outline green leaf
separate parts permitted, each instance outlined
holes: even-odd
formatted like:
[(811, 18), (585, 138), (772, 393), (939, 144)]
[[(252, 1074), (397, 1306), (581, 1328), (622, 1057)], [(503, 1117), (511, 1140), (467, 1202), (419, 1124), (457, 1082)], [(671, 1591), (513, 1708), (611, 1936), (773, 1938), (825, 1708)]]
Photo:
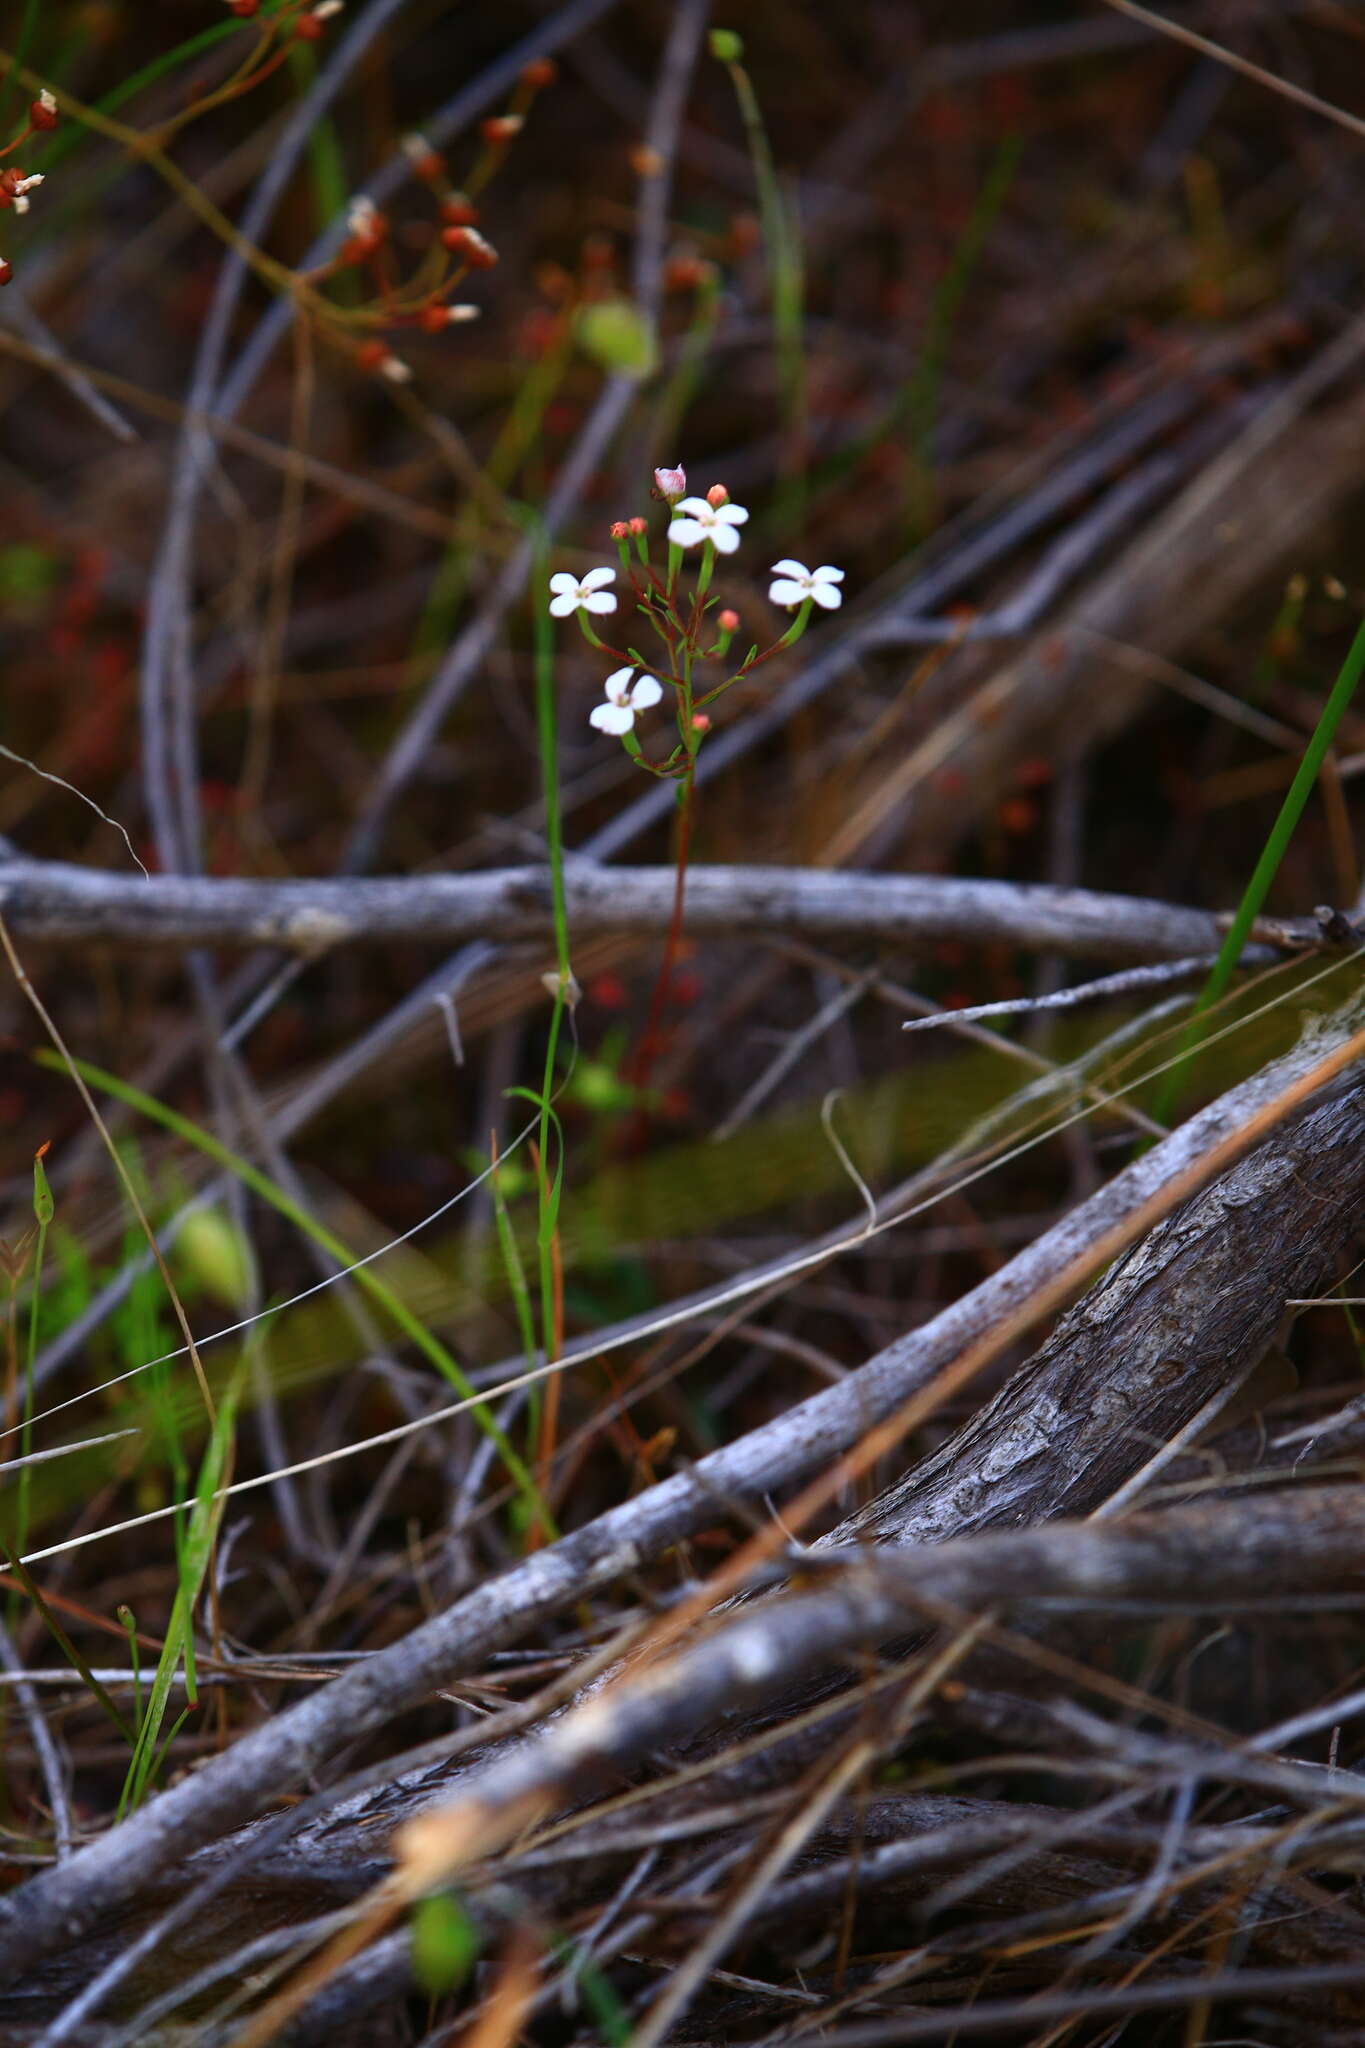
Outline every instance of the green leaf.
[(652, 373), (657, 363), (657, 345), (653, 326), (629, 299), (618, 297), (587, 305), (580, 309), (576, 323), (576, 334), (580, 347), (602, 367), (612, 373), (643, 379)]

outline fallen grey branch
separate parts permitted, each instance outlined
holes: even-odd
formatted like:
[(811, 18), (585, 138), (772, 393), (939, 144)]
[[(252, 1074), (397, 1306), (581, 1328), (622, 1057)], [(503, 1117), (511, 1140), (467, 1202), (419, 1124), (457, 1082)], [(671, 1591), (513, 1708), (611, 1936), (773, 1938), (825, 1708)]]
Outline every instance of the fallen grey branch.
[[(549, 940), (553, 932), (549, 870), (530, 867), (457, 875), (288, 881), (223, 879), (161, 874), (149, 879), (62, 863), (15, 858), (0, 861), (0, 912), (16, 935), (49, 941), (135, 945), (274, 945), (314, 954), (339, 945), (397, 940)], [(736, 935), (768, 931), (824, 938), (850, 936), (912, 946), (947, 939), (1009, 944), (1097, 958), (1177, 960), (1218, 951), (1226, 920), (1207, 911), (1140, 898), (1041, 884), (758, 866), (701, 866), (689, 871), (684, 928), (694, 935)], [(668, 926), (676, 880), (672, 867), (609, 869), (575, 860), (565, 877), (571, 936), (578, 941), (607, 934), (661, 934)], [(1301, 926), (1261, 925), (1262, 940), (1320, 941), (1321, 927), (1306, 919)], [(1262, 964), (1277, 956), (1263, 942), (1248, 950), (1247, 964)]]

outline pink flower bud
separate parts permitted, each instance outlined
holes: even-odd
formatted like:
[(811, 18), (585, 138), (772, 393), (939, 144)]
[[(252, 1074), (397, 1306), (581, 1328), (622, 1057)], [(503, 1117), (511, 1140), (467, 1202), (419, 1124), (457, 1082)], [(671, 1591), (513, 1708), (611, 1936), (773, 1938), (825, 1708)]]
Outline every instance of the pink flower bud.
[(616, 521), (611, 524), (610, 533), (612, 539), (618, 541), (624, 540), (628, 538), (630, 530), (629, 524), (624, 521)]
[(691, 729), (703, 734), (710, 730), (712, 721), (709, 715), (703, 712), (695, 712), (691, 719)]
[(731, 608), (725, 608), (718, 613), (717, 624), (722, 632), (731, 634), (737, 631), (741, 623), (739, 614)]
[(686, 494), (687, 484), (686, 473), (682, 466), (670, 468), (657, 468), (654, 472), (655, 487), (660, 497), (672, 503), (682, 498)]
[(726, 487), (716, 483), (707, 490), (706, 497), (708, 504), (717, 509), (729, 502), (729, 493)]
[(637, 537), (646, 533), (648, 529), (648, 523), (642, 516), (636, 515), (628, 522), (628, 526), (630, 534)]

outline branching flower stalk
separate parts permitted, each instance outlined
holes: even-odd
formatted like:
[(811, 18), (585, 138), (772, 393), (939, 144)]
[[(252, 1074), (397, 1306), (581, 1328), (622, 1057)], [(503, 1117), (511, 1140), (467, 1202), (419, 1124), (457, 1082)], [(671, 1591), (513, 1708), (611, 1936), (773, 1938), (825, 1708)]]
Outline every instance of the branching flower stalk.
[[(661, 656), (651, 661), (634, 645), (616, 646), (602, 636), (597, 622), (618, 612), (617, 568), (599, 565), (580, 578), (564, 570), (549, 578), (551, 616), (575, 617), (588, 644), (621, 664), (604, 681), (605, 701), (589, 714), (595, 729), (616, 736), (642, 771), (677, 784), (676, 885), (663, 962), (654, 990), (636, 1064), (635, 1083), (642, 1088), (648, 1075), (679, 949), (692, 830), (697, 757), (712, 724), (710, 707), (751, 672), (801, 639), (816, 607), (834, 611), (842, 601), (843, 570), (826, 564), (811, 570), (790, 557), (773, 565), (768, 601), (794, 614), (786, 630), (764, 648), (753, 642), (739, 665), (730, 668), (730, 648), (742, 621), (712, 588), (718, 558), (735, 554), (750, 513), (732, 500), (724, 484), (713, 484), (702, 497), (687, 495), (686, 471), (678, 467), (655, 469), (653, 495), (669, 507), (665, 560), (660, 567), (652, 557), (648, 520), (638, 515), (611, 525), (620, 571), (629, 585), (635, 608), (661, 646)], [(662, 702), (672, 689), (677, 741), (661, 759), (645, 755), (634, 728), (639, 715)], [(687, 555), (698, 548), (702, 551), (695, 580), (687, 587), (683, 573)]]
[[(351, 204), (346, 234), (334, 257), (310, 271), (295, 271), (242, 240), (227, 219), (165, 153), (166, 146), (191, 121), (263, 84), (300, 47), (316, 44), (343, 10), (344, 0), (290, 0), (271, 8), (259, 0), (226, 0), (231, 14), (256, 31), (252, 49), (226, 80), (154, 128), (139, 132), (65, 93), (55, 94), (6, 53), (0, 51), (0, 74), (37, 91), (25, 127), (0, 149), (1, 161), (31, 138), (56, 128), (62, 116), (112, 141), (157, 171), (198, 218), (240, 256), (267, 287), (291, 297), (298, 317), (309, 322), (321, 343), (348, 356), (358, 370), (402, 386), (413, 374), (387, 338), (396, 329), (436, 334), (479, 317), (480, 307), (455, 296), (471, 274), (495, 267), (499, 253), (479, 230), (476, 197), (501, 167), (535, 97), (558, 76), (552, 60), (536, 59), (523, 67), (507, 110), (480, 123), (480, 144), (461, 190), (453, 187), (444, 156), (419, 134), (404, 143), (413, 177), (435, 200), (435, 222), (409, 225), (409, 235), (427, 234), (428, 246), (410, 277), (400, 280), (393, 269), (390, 218), (362, 195)], [(0, 170), (0, 210), (23, 214), (43, 176), (12, 165)], [(324, 289), (335, 278), (366, 276), (373, 294), (359, 303), (340, 303)], [(9, 281), (13, 267), (0, 257), (0, 286)]]

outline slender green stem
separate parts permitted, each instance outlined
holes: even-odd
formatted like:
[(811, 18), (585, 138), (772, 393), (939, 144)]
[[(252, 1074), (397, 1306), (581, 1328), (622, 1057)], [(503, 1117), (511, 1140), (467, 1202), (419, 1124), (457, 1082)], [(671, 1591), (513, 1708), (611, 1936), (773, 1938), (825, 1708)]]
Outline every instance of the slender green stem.
[[(486, 1404), (477, 1400), (474, 1388), (455, 1358), (396, 1293), (366, 1265), (358, 1264), (346, 1245), (247, 1160), (221, 1143), (214, 1135), (145, 1092), (89, 1062), (75, 1060), (74, 1069), (88, 1085), (99, 1088), (185, 1140), (235, 1176), (316, 1243), (391, 1317), (401, 1331), (463, 1398), (477, 1402), (472, 1411), (480, 1427), (491, 1438), (506, 1469), (530, 1507), (552, 1535), (553, 1526), (530, 1473)], [(65, 1062), (45, 1052), (36, 1055), (39, 1064), (65, 1071)]]
[(1188, 1058), (1200, 1035), (1200, 1019), (1225, 993), (1286, 852), (1338, 728), (1365, 670), (1365, 624), (1362, 620), (1249, 881), (1210, 974), (1198, 995), (1182, 1047), (1182, 1056), (1170, 1069), (1154, 1109), (1159, 1121), (1168, 1121), (1188, 1069)]
[[(552, 1106), (561, 1023), (572, 1000), (574, 986), (570, 955), (564, 875), (562, 815), (558, 767), (558, 730), (552, 621), (544, 607), (536, 607), (534, 631), (536, 707), (547, 848), (549, 857), (556, 960), (555, 997), (546, 1044), (539, 1105), (539, 1162), (537, 1180), (539, 1207), (538, 1250), (543, 1348), (547, 1363), (558, 1358), (562, 1340), (555, 1268), (555, 1248), (563, 1164), (562, 1147)], [(546, 544), (542, 535), (539, 546), (535, 580), (537, 589), (546, 582)], [(557, 1142), (555, 1168), (550, 1172), (552, 1123)], [(546, 1420), (549, 1427), (555, 1410), (547, 1404)], [(531, 1403), (534, 1421), (538, 1404)]]

